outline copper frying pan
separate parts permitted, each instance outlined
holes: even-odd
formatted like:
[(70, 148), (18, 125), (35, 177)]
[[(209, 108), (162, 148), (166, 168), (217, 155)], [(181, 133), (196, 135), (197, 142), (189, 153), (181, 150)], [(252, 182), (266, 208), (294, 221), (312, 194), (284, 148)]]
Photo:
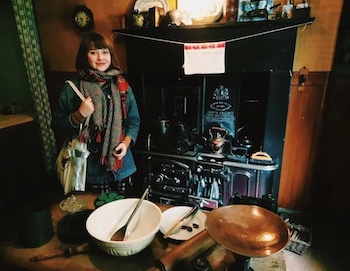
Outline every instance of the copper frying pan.
[(271, 255), (280, 251), (288, 244), (290, 236), (287, 224), (276, 214), (264, 208), (253, 205), (242, 205), (233, 205), (225, 206), (215, 209), (209, 213), (206, 222), (206, 228), (210, 236), (219, 244), (226, 249), (232, 252), (243, 256), (252, 257), (263, 257)]

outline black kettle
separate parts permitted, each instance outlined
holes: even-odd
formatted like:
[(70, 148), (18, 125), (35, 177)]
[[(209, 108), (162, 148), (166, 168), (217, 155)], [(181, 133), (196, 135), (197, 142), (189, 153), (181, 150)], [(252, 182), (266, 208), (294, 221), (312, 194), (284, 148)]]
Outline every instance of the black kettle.
[(240, 127), (236, 132), (236, 140), (240, 147), (242, 147), (246, 148), (248, 153), (253, 147), (253, 142), (251, 138), (251, 132), (248, 126), (242, 126), (244, 127)]
[(181, 121), (177, 121), (175, 122), (171, 122), (169, 126), (169, 132), (170, 132), (172, 136), (179, 138), (189, 137), (188, 136), (188, 129), (185, 123)]

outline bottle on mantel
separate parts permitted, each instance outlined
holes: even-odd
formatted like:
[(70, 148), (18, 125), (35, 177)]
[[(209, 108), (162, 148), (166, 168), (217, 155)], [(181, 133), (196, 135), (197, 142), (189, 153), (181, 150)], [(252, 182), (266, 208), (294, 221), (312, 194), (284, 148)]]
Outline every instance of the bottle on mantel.
[(287, 4), (283, 5), (282, 10), (282, 18), (284, 19), (288, 19), (292, 18), (293, 11), (294, 7), (293, 0), (287, 0)]
[(222, 22), (237, 22), (238, 12), (238, 4), (239, 0), (226, 0), (224, 4), (223, 11)]

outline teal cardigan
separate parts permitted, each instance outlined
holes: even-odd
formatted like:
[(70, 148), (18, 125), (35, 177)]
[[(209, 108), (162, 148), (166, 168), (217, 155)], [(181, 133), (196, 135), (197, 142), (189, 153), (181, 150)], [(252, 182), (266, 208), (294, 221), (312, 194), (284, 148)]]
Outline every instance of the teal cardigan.
[[(123, 159), (123, 167), (112, 174), (106, 171), (105, 166), (103, 166), (98, 163), (100, 156), (98, 145), (96, 142), (88, 142), (88, 148), (91, 152), (88, 158), (87, 183), (104, 183), (113, 180), (121, 180), (126, 178), (136, 172), (136, 167), (130, 147)], [(71, 138), (78, 133), (79, 127), (72, 125), (70, 118), (70, 114), (76, 111), (79, 107), (81, 103), (81, 99), (76, 94), (69, 84), (65, 83), (63, 86), (61, 93), (59, 97), (58, 105), (52, 116), (52, 126), (54, 130), (58, 131), (67, 138)], [(129, 87), (127, 97), (126, 107), (127, 109), (127, 118), (123, 123), (125, 134), (132, 139), (131, 148), (136, 142), (140, 127), (140, 116), (136, 100), (131, 87)], [(107, 95), (110, 90), (110, 85), (107, 84), (102, 87), (103, 92)], [(77, 79), (72, 79), (73, 83), (79, 88), (81, 82)]]

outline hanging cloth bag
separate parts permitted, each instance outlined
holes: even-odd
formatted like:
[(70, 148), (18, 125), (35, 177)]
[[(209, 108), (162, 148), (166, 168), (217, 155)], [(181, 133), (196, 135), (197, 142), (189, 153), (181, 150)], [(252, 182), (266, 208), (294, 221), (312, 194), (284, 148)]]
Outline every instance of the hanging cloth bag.
[[(65, 194), (67, 194), (72, 191), (85, 191), (86, 176), (87, 164), (87, 159), (90, 153), (87, 148), (87, 143), (83, 142), (79, 140), (81, 132), (85, 129), (88, 124), (89, 124), (90, 116), (86, 118), (84, 123), (80, 125), (79, 130), (78, 136), (73, 138), (72, 140), (66, 140), (58, 155), (55, 165), (58, 177)], [(70, 84), (70, 85), (78, 96), (83, 100), (86, 98), (83, 95), (74, 84), (74, 83), (68, 80), (69, 81), (65, 81)]]

